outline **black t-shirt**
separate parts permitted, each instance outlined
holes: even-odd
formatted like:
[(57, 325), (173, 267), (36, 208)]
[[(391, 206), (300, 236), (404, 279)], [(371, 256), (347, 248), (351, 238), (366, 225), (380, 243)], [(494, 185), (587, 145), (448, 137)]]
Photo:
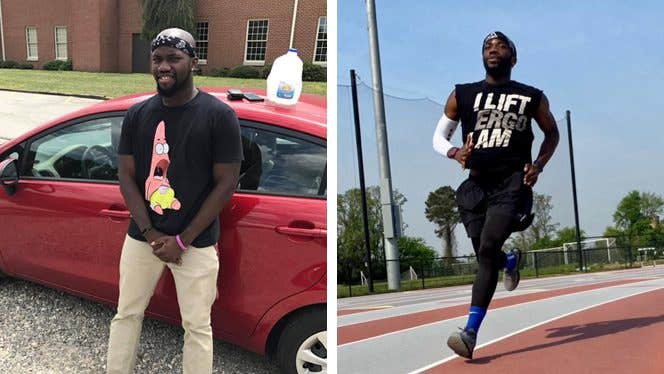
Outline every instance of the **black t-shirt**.
[[(214, 185), (212, 169), (214, 163), (230, 163), (241, 162), (243, 157), (239, 122), (233, 109), (210, 94), (201, 91), (191, 100), (181, 107), (168, 107), (163, 104), (160, 96), (156, 95), (129, 108), (124, 119), (118, 151), (119, 155), (133, 155), (135, 160), (136, 182), (144, 198), (152, 226), (167, 235), (176, 235), (184, 231), (198, 212)], [(203, 247), (215, 244), (219, 238), (219, 221), (217, 217), (191, 244), (196, 247)], [(134, 239), (145, 241), (138, 226), (132, 218), (127, 234)]]
[(477, 170), (497, 173), (521, 170), (526, 163), (532, 162), (531, 149), (534, 138), (531, 123), (532, 118), (536, 112), (542, 97), (542, 91), (533, 87), (514, 81), (499, 85), (491, 85), (484, 81), (472, 83), (455, 85), (455, 93), (462, 126), (463, 142), (471, 132), (475, 146), (467, 160), (466, 164), (468, 168)]

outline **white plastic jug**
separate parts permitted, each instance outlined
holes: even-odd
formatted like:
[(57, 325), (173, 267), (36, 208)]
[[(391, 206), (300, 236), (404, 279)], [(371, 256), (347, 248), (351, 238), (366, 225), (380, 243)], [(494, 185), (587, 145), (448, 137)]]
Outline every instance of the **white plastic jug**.
[(280, 105), (289, 106), (296, 104), (300, 96), (302, 88), (302, 78), (303, 62), (297, 55), (297, 49), (290, 49), (287, 53), (279, 57), (274, 61), (269, 75), (267, 79), (267, 94), (268, 100)]

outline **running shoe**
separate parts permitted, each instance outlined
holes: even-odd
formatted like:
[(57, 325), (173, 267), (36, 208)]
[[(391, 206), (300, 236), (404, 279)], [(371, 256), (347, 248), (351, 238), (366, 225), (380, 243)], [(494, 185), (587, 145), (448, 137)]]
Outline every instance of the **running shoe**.
[(507, 256), (516, 256), (516, 264), (514, 268), (510, 271), (506, 268), (503, 276), (504, 286), (507, 291), (512, 291), (517, 288), (520, 280), (520, 275), (519, 268), (521, 260), (521, 251), (518, 249), (511, 249), (507, 254)]
[(472, 359), (473, 352), (476, 344), (476, 339), (477, 335), (476, 331), (471, 329), (467, 329), (459, 328), (460, 331), (456, 331), (451, 334), (448, 339), (447, 342), (448, 347), (452, 349), (457, 355), (470, 359)]

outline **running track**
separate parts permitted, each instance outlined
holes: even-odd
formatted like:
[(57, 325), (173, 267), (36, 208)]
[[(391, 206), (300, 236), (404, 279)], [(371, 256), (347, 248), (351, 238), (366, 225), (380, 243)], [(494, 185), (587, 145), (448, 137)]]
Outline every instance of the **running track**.
[(514, 292), (505, 292), (500, 283), (480, 332), (473, 360), (466, 360), (455, 355), (445, 344), (449, 332), (465, 324), (470, 298), (470, 286), (465, 286), (348, 298), (338, 300), (338, 373), (533, 373), (664, 373), (664, 266), (618, 271), (524, 280)]

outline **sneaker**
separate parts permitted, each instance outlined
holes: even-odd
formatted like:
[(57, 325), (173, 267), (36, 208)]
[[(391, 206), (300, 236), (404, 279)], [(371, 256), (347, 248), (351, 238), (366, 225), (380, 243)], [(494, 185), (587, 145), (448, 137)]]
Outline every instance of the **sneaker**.
[(447, 341), (448, 347), (452, 349), (457, 355), (470, 359), (472, 359), (473, 352), (476, 344), (476, 338), (477, 334), (474, 330), (470, 329), (465, 329), (459, 328), (460, 331), (453, 332), (449, 337)]
[(508, 255), (513, 254), (517, 257), (515, 268), (511, 271), (508, 271), (506, 267), (503, 278), (504, 282), (504, 286), (507, 291), (512, 291), (517, 288), (520, 280), (520, 276), (519, 267), (521, 260), (521, 251), (518, 249), (513, 249), (508, 252)]

